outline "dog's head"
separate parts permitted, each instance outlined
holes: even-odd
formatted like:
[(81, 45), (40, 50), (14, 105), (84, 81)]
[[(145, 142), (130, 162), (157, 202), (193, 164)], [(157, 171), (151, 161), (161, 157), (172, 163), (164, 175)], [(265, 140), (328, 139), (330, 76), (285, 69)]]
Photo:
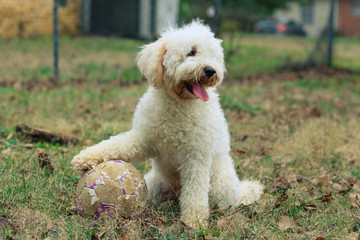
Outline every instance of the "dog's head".
[(223, 80), (225, 71), (223, 50), (221, 46), (221, 40), (215, 38), (209, 27), (204, 25), (199, 21), (195, 21), (179, 29), (170, 29), (161, 34), (161, 37), (155, 42), (144, 46), (137, 59), (137, 63), (140, 70), (151, 85), (156, 88), (166, 88), (170, 94), (174, 95), (178, 98), (183, 100), (199, 98), (206, 102), (209, 97), (205, 89), (219, 85)]

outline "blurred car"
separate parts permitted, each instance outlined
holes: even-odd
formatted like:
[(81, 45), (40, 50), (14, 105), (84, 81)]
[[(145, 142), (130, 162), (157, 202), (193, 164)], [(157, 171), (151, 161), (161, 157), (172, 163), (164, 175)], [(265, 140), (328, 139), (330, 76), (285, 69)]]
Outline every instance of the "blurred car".
[(274, 19), (266, 19), (268, 20), (263, 20), (256, 23), (254, 27), (254, 32), (257, 33), (268, 34), (289, 35), (306, 36), (306, 33), (301, 26), (294, 21), (289, 19), (280, 19), (282, 20)]

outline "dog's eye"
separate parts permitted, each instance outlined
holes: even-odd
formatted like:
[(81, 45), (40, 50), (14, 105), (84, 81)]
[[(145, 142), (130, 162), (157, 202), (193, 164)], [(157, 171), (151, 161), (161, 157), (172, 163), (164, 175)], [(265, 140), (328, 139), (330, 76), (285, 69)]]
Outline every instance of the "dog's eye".
[(188, 56), (195, 56), (196, 52), (195, 50), (191, 50), (187, 55)]

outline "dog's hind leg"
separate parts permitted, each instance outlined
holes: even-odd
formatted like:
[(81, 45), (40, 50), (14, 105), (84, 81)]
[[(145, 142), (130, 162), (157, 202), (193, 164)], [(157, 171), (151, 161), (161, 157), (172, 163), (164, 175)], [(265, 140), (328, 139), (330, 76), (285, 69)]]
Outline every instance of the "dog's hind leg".
[(99, 143), (95, 145), (82, 150), (79, 154), (75, 156), (71, 162), (75, 170), (85, 170), (90, 169), (102, 162), (114, 159), (120, 159), (128, 162), (141, 161), (147, 158), (151, 157), (147, 147), (148, 145), (143, 137), (141, 133), (138, 133), (132, 130), (128, 132), (114, 136), (107, 140), (104, 140)]
[(166, 178), (157, 168), (156, 164), (153, 163), (153, 166), (151, 170), (144, 176), (147, 187), (151, 200), (153, 200), (157, 203), (160, 203), (169, 199), (177, 199), (180, 190), (180, 186), (176, 186), (179, 184), (172, 184), (172, 181)]
[(211, 197), (217, 204), (222, 209), (230, 207), (235, 207), (241, 204), (251, 204), (260, 198), (263, 191), (263, 186), (259, 182), (255, 181), (250, 181), (246, 180), (242, 181), (239, 180), (234, 167), (233, 162), (231, 158), (228, 154), (219, 154), (214, 157), (211, 169), (210, 192)]

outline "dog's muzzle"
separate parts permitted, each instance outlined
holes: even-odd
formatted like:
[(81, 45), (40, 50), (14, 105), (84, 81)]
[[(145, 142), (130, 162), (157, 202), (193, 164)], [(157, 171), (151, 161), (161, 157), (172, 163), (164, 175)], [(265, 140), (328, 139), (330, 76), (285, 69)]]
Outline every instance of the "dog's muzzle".
[(201, 100), (206, 101), (210, 98), (209, 97), (205, 88), (207, 86), (211, 86), (215, 85), (216, 81), (216, 71), (213, 67), (207, 66), (203, 68), (203, 75), (198, 81), (194, 82), (185, 82), (185, 85), (189, 92), (201, 99)]

